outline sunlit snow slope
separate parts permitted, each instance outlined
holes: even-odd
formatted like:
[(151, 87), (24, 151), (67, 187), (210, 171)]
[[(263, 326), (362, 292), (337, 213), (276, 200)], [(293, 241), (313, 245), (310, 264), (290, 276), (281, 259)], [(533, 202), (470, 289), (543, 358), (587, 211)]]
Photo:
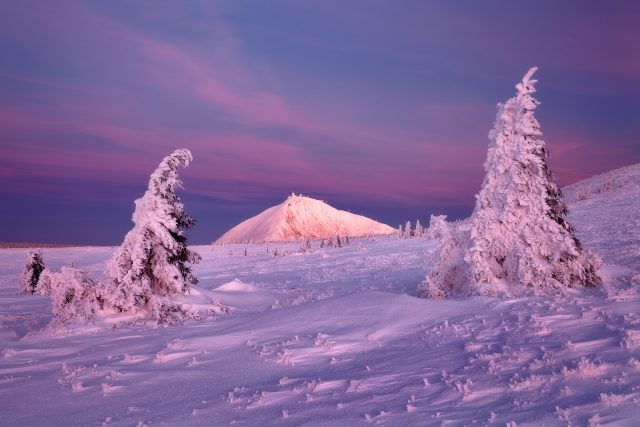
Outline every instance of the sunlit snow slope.
[(360, 237), (364, 236), (387, 235), (396, 232), (393, 228), (363, 216), (336, 209), (321, 201), (306, 197), (292, 194), (281, 204), (270, 208), (232, 228), (215, 242), (219, 244), (248, 243), (277, 242), (288, 242), (309, 239), (328, 238), (339, 236)]
[(569, 204), (569, 221), (576, 226), (580, 239), (589, 247), (604, 258), (605, 262), (629, 267), (640, 271), (640, 163), (607, 172), (579, 182), (562, 189)]

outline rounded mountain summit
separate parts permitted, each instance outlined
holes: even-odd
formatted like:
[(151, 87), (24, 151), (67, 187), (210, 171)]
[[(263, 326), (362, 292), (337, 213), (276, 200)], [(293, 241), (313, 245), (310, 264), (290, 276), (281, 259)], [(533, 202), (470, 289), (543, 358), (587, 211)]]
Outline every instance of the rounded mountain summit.
[(235, 244), (300, 241), (300, 240), (329, 238), (339, 236), (360, 237), (392, 234), (397, 231), (388, 225), (377, 222), (367, 217), (336, 209), (324, 202), (308, 197), (292, 194), (282, 203), (272, 207), (232, 228), (220, 237), (214, 244)]

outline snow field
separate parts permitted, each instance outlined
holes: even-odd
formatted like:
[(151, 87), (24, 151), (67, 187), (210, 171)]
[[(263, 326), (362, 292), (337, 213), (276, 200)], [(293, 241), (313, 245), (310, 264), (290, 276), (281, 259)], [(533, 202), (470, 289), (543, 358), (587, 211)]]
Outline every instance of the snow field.
[[(233, 313), (162, 329), (141, 324), (113, 329), (106, 323), (49, 328), (51, 305), (49, 297), (15, 295), (26, 249), (0, 250), (0, 425), (319, 425), (637, 425), (640, 409), (640, 271), (638, 256), (638, 191), (634, 189), (596, 194), (570, 205), (570, 219), (584, 245), (604, 258), (606, 265), (600, 272), (607, 286), (599, 289), (506, 300), (482, 297), (433, 301), (414, 297), (417, 286), (432, 267), (426, 263), (436, 244), (427, 238), (401, 239), (393, 237), (353, 240), (348, 247), (320, 249), (315, 241), (311, 253), (298, 253), (301, 243), (193, 247), (204, 258), (193, 270), (201, 282), (184, 301), (224, 300)], [(114, 248), (43, 249), (46, 266), (56, 270), (70, 261), (99, 281)]]

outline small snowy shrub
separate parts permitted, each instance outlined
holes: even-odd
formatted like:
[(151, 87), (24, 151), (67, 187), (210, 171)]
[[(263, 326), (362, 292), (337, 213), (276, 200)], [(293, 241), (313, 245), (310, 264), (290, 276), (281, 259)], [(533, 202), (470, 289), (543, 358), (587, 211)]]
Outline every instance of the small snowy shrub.
[(184, 231), (194, 225), (195, 220), (185, 212), (184, 207), (174, 190), (182, 185), (178, 172), (178, 166), (188, 166), (192, 159), (190, 151), (186, 149), (178, 149), (164, 159), (150, 177), (148, 188), (142, 198), (136, 200), (133, 218), (134, 227), (125, 237), (124, 241), (107, 265), (105, 274), (110, 280), (107, 284), (106, 295), (111, 306), (120, 312), (134, 312), (145, 311), (152, 318), (162, 323), (172, 323), (186, 314), (165, 298), (187, 292), (189, 285), (197, 283), (197, 279), (191, 272), (189, 263), (197, 263), (201, 257), (187, 248)]
[[(461, 287), (466, 276), (466, 266), (458, 262), (464, 254), (464, 248), (465, 244), (468, 239), (468, 230), (464, 228), (449, 224), (444, 220), (445, 216), (439, 216), (436, 224), (439, 241), (435, 252), (431, 258), (432, 271), (429, 276), (429, 280), (424, 281), (417, 289), (417, 297), (439, 299), (445, 298), (454, 289)], [(433, 229), (430, 225), (429, 230)]]
[(548, 154), (534, 111), (540, 103), (531, 95), (535, 92), (533, 75), (537, 68), (531, 68), (517, 86), (517, 95), (499, 107), (494, 127), (490, 134), (490, 143), (485, 168), (486, 174), (471, 217), (468, 237), (451, 235), (441, 238), (437, 252), (442, 259), (434, 266), (418, 291), (418, 296), (443, 297), (451, 295), (519, 296), (526, 294), (550, 294), (563, 287), (593, 286), (601, 282), (595, 271), (601, 266), (601, 260), (583, 248), (574, 233), (572, 226), (566, 221), (567, 207), (547, 165)]
[(431, 215), (430, 220), (429, 226), (424, 232), (425, 237), (432, 239), (440, 239), (446, 232), (448, 225), (446, 220), (447, 216), (445, 215)]
[(47, 270), (43, 272), (40, 279), (42, 287), (52, 299), (52, 311), (58, 323), (67, 323), (73, 320), (90, 321), (94, 318), (95, 313), (103, 308), (103, 300), (100, 294), (99, 287), (81, 270), (70, 267), (62, 267), (60, 272), (54, 272)]
[(19, 285), (19, 294), (33, 294), (37, 292), (38, 288), (38, 284), (41, 274), (45, 269), (44, 263), (41, 251), (37, 250), (29, 251), (28, 258), (20, 278)]

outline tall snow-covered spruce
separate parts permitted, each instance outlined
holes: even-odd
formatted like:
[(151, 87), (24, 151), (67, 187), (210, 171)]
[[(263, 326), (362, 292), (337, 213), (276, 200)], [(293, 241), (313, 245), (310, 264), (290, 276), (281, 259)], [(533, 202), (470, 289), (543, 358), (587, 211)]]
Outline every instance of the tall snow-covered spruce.
[(124, 241), (114, 254), (106, 269), (106, 275), (110, 280), (106, 287), (105, 296), (116, 310), (129, 312), (148, 311), (150, 316), (162, 320), (168, 316), (180, 316), (181, 309), (177, 305), (173, 305), (167, 297), (186, 292), (190, 284), (196, 284), (197, 280), (192, 273), (188, 263), (197, 263), (201, 257), (187, 248), (184, 231), (194, 225), (195, 220), (185, 212), (184, 206), (174, 191), (182, 184), (178, 174), (178, 166), (187, 167), (192, 160), (192, 153), (186, 149), (178, 149), (164, 159), (150, 177), (148, 188), (143, 197), (135, 201), (135, 209), (132, 219), (134, 227), (125, 237)]
[[(494, 128), (489, 135), (490, 142), (485, 167), (486, 175), (472, 214), (469, 227), (451, 231), (457, 236), (445, 236), (440, 242), (435, 259), (439, 259), (418, 289), (418, 297), (439, 298), (455, 295), (517, 296), (529, 294), (550, 294), (563, 287), (593, 286), (601, 282), (596, 272), (601, 263), (600, 259), (583, 248), (566, 219), (567, 207), (547, 165), (548, 153), (534, 112), (539, 103), (532, 95), (535, 91), (533, 75), (537, 69), (532, 67), (516, 87), (518, 93), (503, 105), (499, 104)], [(460, 250), (452, 251), (452, 245), (459, 246)], [(449, 259), (455, 253), (455, 259)]]

